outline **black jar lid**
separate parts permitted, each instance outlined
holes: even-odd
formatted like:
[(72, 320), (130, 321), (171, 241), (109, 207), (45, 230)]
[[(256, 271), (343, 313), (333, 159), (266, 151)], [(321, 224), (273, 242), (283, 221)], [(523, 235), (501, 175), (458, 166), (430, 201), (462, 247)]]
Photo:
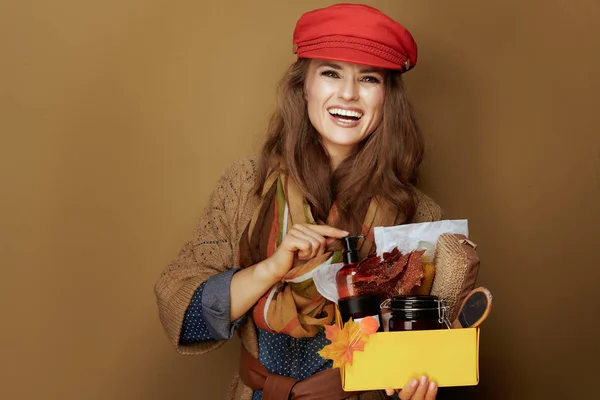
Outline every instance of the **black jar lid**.
[(405, 296), (396, 296), (392, 297), (390, 304), (390, 308), (392, 312), (397, 311), (414, 310), (412, 311), (438, 309), (440, 304), (438, 296), (426, 295), (407, 295)]
[(339, 299), (338, 304), (339, 310), (342, 316), (348, 316), (348, 318), (354, 314), (360, 314), (375, 315), (379, 313), (380, 309), (380, 296), (376, 294), (373, 295), (357, 296)]

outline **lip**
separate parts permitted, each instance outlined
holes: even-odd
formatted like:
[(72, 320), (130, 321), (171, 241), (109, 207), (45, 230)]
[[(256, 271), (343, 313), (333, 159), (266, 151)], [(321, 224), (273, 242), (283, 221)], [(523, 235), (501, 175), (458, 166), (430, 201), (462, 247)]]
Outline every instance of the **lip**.
[(327, 114), (328, 114), (333, 123), (341, 127), (346, 128), (353, 128), (359, 125), (361, 121), (361, 119), (357, 120), (347, 120), (343, 121), (338, 118), (333, 116), (328, 112)]
[(358, 112), (364, 115), (364, 111), (361, 109), (356, 107), (352, 107), (339, 105), (334, 105), (327, 108), (328, 113), (330, 109), (335, 108), (343, 109), (345, 110)]

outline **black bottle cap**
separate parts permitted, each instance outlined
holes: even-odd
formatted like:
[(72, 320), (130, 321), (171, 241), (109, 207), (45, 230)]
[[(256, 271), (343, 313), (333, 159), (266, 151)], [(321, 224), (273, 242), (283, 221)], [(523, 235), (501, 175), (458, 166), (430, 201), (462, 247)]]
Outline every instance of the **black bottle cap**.
[(343, 256), (343, 263), (348, 264), (355, 263), (360, 261), (358, 251), (356, 250), (356, 246), (359, 239), (364, 238), (363, 234), (358, 236), (347, 236), (341, 239), (344, 247)]

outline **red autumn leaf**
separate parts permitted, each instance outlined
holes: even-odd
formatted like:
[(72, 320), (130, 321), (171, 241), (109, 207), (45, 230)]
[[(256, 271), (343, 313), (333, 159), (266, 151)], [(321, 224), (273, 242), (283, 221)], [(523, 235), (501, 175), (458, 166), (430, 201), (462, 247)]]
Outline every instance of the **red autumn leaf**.
[(389, 278), (385, 270), (385, 268), (381, 267), (376, 270), (374, 270), (368, 282), (372, 282), (378, 285), (385, 282), (389, 280)]
[(388, 274), (390, 277), (394, 278), (403, 271), (408, 263), (410, 257), (410, 253), (407, 253), (398, 258), (398, 260), (396, 261), (389, 267)]
[(357, 265), (357, 273), (366, 276), (370, 274), (373, 269), (377, 269), (381, 263), (381, 258), (374, 253), (371, 253), (363, 260)]
[(402, 254), (397, 247), (393, 247), (395, 248), (390, 252), (384, 252), (383, 255), (383, 261), (387, 263), (391, 263), (395, 262), (401, 258)]
[(380, 285), (379, 286), (376, 292), (381, 293), (381, 295), (387, 298), (390, 298), (394, 296), (398, 295), (397, 289), (396, 288), (398, 280), (396, 279), (395, 279)]
[[(369, 293), (381, 293), (387, 297), (391, 297), (398, 294), (396, 288), (401, 277), (401, 274), (405, 267), (409, 259), (410, 253), (402, 255), (396, 247), (391, 253), (384, 253), (389, 255), (386, 261), (381, 264), (382, 268), (378, 269), (376, 274), (371, 277), (370, 281), (374, 286), (368, 288)], [(362, 294), (364, 292), (358, 292)]]
[(421, 259), (425, 251), (426, 250), (412, 251), (406, 268), (402, 275), (398, 289), (399, 295), (404, 295), (409, 294), (412, 289), (418, 284), (420, 283), (424, 275), (424, 270)]
[(380, 290), (379, 289), (378, 285), (374, 282), (356, 282), (354, 285), (357, 291), (360, 295), (364, 295), (376, 293)]
[(389, 252), (384, 252), (381, 258), (374, 253), (368, 255), (366, 259), (359, 263), (357, 267), (357, 275), (358, 281), (353, 283), (359, 295), (375, 294), (377, 293), (389, 298), (397, 295), (408, 294), (417, 285), (419, 285), (424, 275), (424, 272), (421, 260), (424, 250), (410, 252), (406, 254), (402, 254), (399, 249), (396, 247)]

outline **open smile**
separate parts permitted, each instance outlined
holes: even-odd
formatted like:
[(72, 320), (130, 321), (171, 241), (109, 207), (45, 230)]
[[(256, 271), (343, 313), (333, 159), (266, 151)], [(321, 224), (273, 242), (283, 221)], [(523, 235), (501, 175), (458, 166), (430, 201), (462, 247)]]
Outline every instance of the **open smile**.
[(334, 122), (339, 126), (349, 128), (354, 127), (358, 125), (364, 113), (360, 109), (354, 108), (350, 108), (332, 107), (327, 110), (331, 117)]

